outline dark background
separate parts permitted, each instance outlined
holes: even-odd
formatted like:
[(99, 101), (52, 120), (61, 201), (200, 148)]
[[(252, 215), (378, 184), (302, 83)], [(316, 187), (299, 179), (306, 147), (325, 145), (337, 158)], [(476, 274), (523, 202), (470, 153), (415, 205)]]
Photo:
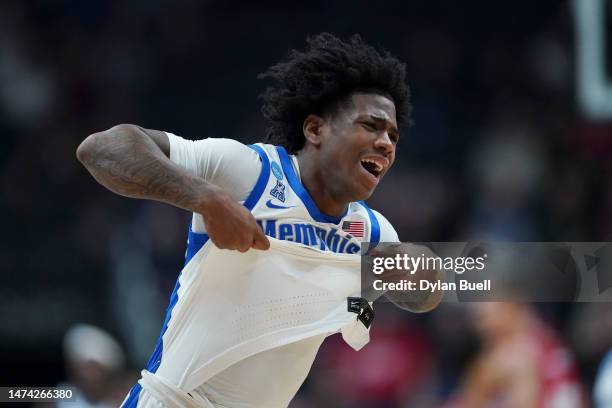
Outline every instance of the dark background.
[[(0, 6), (0, 211), (3, 229), (0, 248), (0, 385), (52, 385), (65, 379), (61, 345), (63, 333), (75, 322), (92, 323), (108, 330), (124, 345), (131, 370), (139, 370), (152, 350), (161, 324), (164, 310), (183, 258), (189, 215), (165, 205), (117, 197), (96, 183), (74, 157), (77, 145), (88, 135), (123, 122), (169, 131), (187, 138), (226, 137), (248, 142), (261, 141), (266, 132), (257, 97), (266, 85), (255, 77), (294, 48), (303, 47), (306, 35), (327, 31), (343, 37), (359, 32), (371, 44), (382, 46), (406, 62), (413, 96), (415, 127), (403, 129), (396, 164), (369, 204), (390, 219), (403, 241), (451, 241), (478, 239), (533, 241), (609, 241), (612, 233), (612, 118), (595, 121), (583, 113), (576, 99), (576, 31), (570, 2), (549, 0), (501, 2), (475, 1), (399, 1), (377, 2), (333, 1), (241, 3), (234, 1), (3, 1)], [(410, 345), (438, 369), (423, 372), (434, 396), (442, 401), (456, 385), (465, 364), (477, 347), (467, 322), (461, 327), (457, 306), (445, 305), (424, 317), (404, 313), (395, 317), (418, 345)], [(581, 331), (584, 319), (598, 326), (611, 307), (603, 305), (540, 305), (545, 319), (556, 328), (577, 355), (585, 388), (591, 387), (598, 362), (612, 342), (612, 336)], [(316, 406), (318, 385), (330, 372), (318, 365), (297, 401)], [(606, 71), (612, 79), (610, 8), (606, 9), (608, 49)], [(451, 344), (440, 344), (440, 327), (450, 327)]]

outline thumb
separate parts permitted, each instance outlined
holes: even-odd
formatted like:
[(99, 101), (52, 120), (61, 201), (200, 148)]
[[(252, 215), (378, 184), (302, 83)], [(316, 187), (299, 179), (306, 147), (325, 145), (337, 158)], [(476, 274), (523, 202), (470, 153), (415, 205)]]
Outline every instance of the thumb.
[(270, 243), (267, 237), (259, 227), (257, 227), (255, 231), (253, 239), (252, 248), (261, 250), (265, 250), (269, 249), (270, 245)]

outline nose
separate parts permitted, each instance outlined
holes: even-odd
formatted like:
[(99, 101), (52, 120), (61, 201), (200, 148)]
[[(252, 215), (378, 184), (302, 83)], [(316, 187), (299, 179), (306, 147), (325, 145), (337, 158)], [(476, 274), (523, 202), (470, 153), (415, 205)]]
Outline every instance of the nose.
[(395, 147), (387, 131), (383, 131), (376, 139), (374, 143), (375, 148), (380, 151), (387, 155), (391, 155), (393, 152)]

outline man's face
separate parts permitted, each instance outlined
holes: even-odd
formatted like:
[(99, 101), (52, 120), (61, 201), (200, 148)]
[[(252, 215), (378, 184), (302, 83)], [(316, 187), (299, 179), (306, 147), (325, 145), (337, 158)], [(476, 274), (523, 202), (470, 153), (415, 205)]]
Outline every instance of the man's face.
[(344, 104), (326, 120), (322, 129), (320, 150), (321, 164), (327, 171), (327, 188), (334, 196), (344, 198), (348, 201), (357, 201), (369, 198), (382, 178), (394, 162), (396, 145), (399, 137), (394, 103), (386, 97), (370, 93), (358, 93), (351, 96), (351, 103)]

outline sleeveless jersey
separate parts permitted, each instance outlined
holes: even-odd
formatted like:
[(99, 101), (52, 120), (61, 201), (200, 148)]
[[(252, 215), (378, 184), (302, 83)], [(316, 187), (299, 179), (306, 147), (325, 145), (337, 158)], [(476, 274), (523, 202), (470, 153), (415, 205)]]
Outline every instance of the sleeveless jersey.
[[(380, 225), (374, 213), (362, 202), (350, 203), (345, 213), (340, 217), (334, 217), (321, 213), (311, 197), (299, 180), (288, 154), (284, 148), (270, 145), (257, 144), (249, 146), (259, 154), (262, 164), (261, 173), (251, 193), (243, 203), (253, 214), (264, 231), (266, 235), (281, 240), (291, 241), (333, 252), (355, 254), (360, 252), (360, 242), (370, 242), (374, 245), (380, 241)], [(190, 230), (186, 258), (187, 262), (197, 252), (208, 239), (208, 235), (194, 232)]]
[[(267, 236), (283, 241), (290, 241), (322, 251), (344, 254), (359, 254), (362, 242), (369, 242), (374, 246), (381, 240), (380, 224), (374, 212), (363, 202), (350, 203), (342, 217), (333, 217), (322, 213), (302, 184), (294, 168), (289, 155), (283, 147), (264, 144), (249, 145), (259, 156), (262, 164), (260, 175), (250, 194), (242, 204), (250, 210)], [(179, 299), (180, 275), (172, 294), (162, 330), (155, 349), (146, 367), (147, 371), (155, 373), (160, 366), (163, 356), (163, 338), (172, 317), (172, 311)], [(196, 232), (189, 226), (185, 264), (186, 266), (210, 238), (206, 233)], [(140, 384), (135, 384), (121, 407), (136, 407), (141, 388)]]

